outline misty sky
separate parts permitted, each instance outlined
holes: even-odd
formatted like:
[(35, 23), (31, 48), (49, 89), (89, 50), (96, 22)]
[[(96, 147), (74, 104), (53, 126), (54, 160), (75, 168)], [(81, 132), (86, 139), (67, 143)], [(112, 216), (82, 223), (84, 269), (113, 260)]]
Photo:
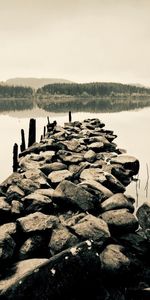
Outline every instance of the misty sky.
[(110, 81), (130, 83), (142, 83), (150, 86), (150, 0), (0, 0), (0, 80), (5, 80), (12, 77), (51, 77), (68, 79), (79, 82), (100, 81)]

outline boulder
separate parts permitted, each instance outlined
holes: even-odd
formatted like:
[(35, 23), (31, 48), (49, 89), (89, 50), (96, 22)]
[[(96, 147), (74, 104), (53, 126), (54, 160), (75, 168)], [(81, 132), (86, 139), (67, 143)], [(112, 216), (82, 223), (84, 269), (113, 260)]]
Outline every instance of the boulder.
[(120, 193), (116, 193), (118, 194), (115, 194), (101, 203), (101, 208), (103, 212), (116, 209), (125, 208), (129, 209), (130, 212), (133, 212), (134, 211), (134, 207), (132, 203), (130, 201), (129, 202), (127, 198), (124, 194)]
[(88, 162), (84, 162), (84, 163), (83, 165), (81, 161), (81, 165), (79, 165), (73, 164), (69, 165), (68, 170), (72, 173), (73, 179), (79, 179), (80, 175), (80, 174), (83, 170), (84, 169), (87, 167)]
[(7, 223), (3, 225), (0, 226), (0, 235), (3, 234), (1, 235), (6, 234), (7, 234), (13, 237), (16, 236), (17, 231), (16, 224), (17, 223), (12, 222), (11, 223)]
[(25, 171), (31, 169), (35, 169), (36, 167), (36, 169), (40, 168), (41, 164), (42, 165), (40, 161), (39, 160), (39, 155), (35, 154), (28, 154), (24, 157), (21, 157), (19, 160), (19, 167), (20, 167)]
[(119, 155), (115, 158), (111, 159), (110, 163), (113, 164), (119, 164), (121, 165), (126, 169), (132, 170), (132, 174), (135, 175), (138, 173), (139, 169), (139, 162), (135, 157), (127, 155), (121, 154)]
[(83, 159), (83, 154), (79, 153), (71, 152), (63, 150), (59, 150), (57, 153), (57, 154), (61, 160), (65, 163), (69, 164), (73, 163), (77, 163), (77, 164), (81, 162), (82, 160), (83, 162), (84, 157)]
[(132, 179), (132, 171), (130, 170), (128, 170), (121, 166), (116, 166), (112, 167), (111, 171), (112, 175), (113, 175), (125, 186), (129, 185)]
[(17, 217), (21, 216), (21, 215), (23, 212), (24, 211), (23, 204), (17, 200), (13, 200), (11, 203), (11, 215), (12, 213), (13, 217)]
[(49, 163), (48, 165), (48, 163), (43, 165), (40, 169), (44, 174), (48, 176), (52, 171), (58, 171), (67, 169), (67, 166), (64, 164), (60, 162), (52, 162), (54, 163)]
[(38, 190), (37, 192), (32, 193), (23, 198), (22, 201), (23, 207), (26, 214), (28, 213), (32, 213), (38, 211), (45, 212), (43, 213), (48, 213), (50, 214), (53, 210), (53, 205), (52, 200), (48, 197), (39, 193), (38, 194)]
[(16, 244), (13, 238), (8, 234), (6, 229), (5, 228), (1, 228), (0, 233), (0, 261), (1, 267), (6, 264), (8, 264), (12, 258), (13, 255), (15, 250)]
[(76, 139), (71, 139), (71, 140), (59, 142), (59, 149), (61, 149), (76, 152), (76, 151), (80, 146), (80, 144), (78, 140)]
[(37, 183), (35, 183), (33, 180), (24, 178), (20, 180), (19, 180), (17, 184), (25, 193), (25, 194), (29, 194), (40, 188), (40, 183), (35, 182)]
[(129, 258), (122, 252), (126, 249), (120, 245), (114, 244), (110, 244), (101, 252), (100, 257), (101, 262), (102, 270), (107, 277), (107, 281), (110, 277), (114, 280), (116, 280), (117, 277), (119, 280), (123, 278), (124, 276), (126, 280), (127, 278), (127, 277), (130, 273), (130, 262)]
[(96, 152), (98, 152), (103, 151), (104, 145), (102, 142), (96, 142), (92, 143), (88, 145), (88, 149), (92, 150)]
[(102, 219), (107, 223), (111, 233), (114, 234), (121, 234), (129, 232), (134, 232), (138, 227), (138, 222), (134, 215), (130, 213), (127, 209), (116, 209), (118, 210), (113, 210), (107, 211), (101, 214)]
[(71, 233), (66, 227), (62, 226), (53, 230), (49, 244), (49, 250), (51, 254), (52, 255), (53, 255), (62, 251), (65, 249), (72, 247), (79, 243), (79, 238)]
[(7, 199), (10, 203), (12, 200), (22, 199), (21, 198), (25, 196), (25, 195), (24, 191), (20, 189), (17, 185), (14, 184), (10, 186), (9, 187), (7, 190)]
[(84, 155), (84, 159), (89, 162), (92, 163), (95, 161), (96, 157), (96, 153), (92, 150), (88, 150)]
[(139, 222), (140, 226), (145, 230), (150, 228), (150, 203), (147, 201), (143, 203), (138, 209), (136, 214)]
[(53, 195), (52, 199), (55, 203), (59, 205), (59, 206), (72, 208), (76, 209), (80, 209), (82, 211), (89, 211), (94, 210), (95, 207), (94, 198), (92, 195), (83, 188), (80, 186), (78, 186), (71, 182), (66, 180), (63, 180), (57, 187), (54, 192)]
[(106, 183), (106, 178), (103, 171), (99, 168), (87, 168), (89, 169), (85, 169), (81, 172), (80, 176), (81, 180), (94, 180), (100, 182), (102, 185), (105, 181)]
[(40, 185), (41, 188), (46, 188), (50, 187), (47, 181), (48, 179), (46, 175), (41, 171), (38, 169), (31, 169), (33, 170), (29, 170), (24, 173), (24, 175), (26, 178), (31, 180), (36, 183)]
[(102, 246), (105, 241), (110, 237), (110, 233), (106, 222), (101, 219), (89, 214), (79, 220), (78, 223), (71, 227), (77, 236), (81, 238), (83, 240), (90, 239), (88, 240), (93, 240), (97, 245)]
[(94, 190), (99, 192), (100, 193), (99, 196), (99, 200), (104, 199), (106, 199), (112, 196), (113, 194), (110, 190), (105, 187), (100, 183), (96, 181), (91, 179), (92, 180), (85, 180), (81, 182), (78, 186), (83, 186), (84, 188), (88, 187)]
[(34, 235), (25, 240), (23, 244), (21, 246), (18, 252), (19, 261), (20, 260), (22, 260), (36, 257), (37, 258), (47, 256), (48, 252), (46, 248), (46, 241), (45, 236), (38, 234), (34, 234)]
[(54, 188), (53, 190), (50, 186), (50, 188), (43, 189), (39, 189), (35, 190), (34, 194), (35, 193), (37, 193), (48, 197), (51, 198), (54, 191)]
[(104, 175), (105, 173), (106, 181), (105, 180), (104, 185), (108, 188), (114, 193), (121, 193), (125, 192), (125, 188), (121, 182), (115, 178), (112, 174), (105, 172)]
[(67, 179), (70, 180), (72, 176), (72, 173), (70, 171), (66, 170), (58, 170), (60, 171), (55, 171), (51, 172), (48, 176), (48, 178), (51, 182), (53, 184), (57, 184), (66, 179), (67, 181)]
[(34, 233), (43, 232), (43, 233), (49, 231), (51, 232), (54, 227), (56, 227), (59, 222), (58, 218), (52, 215), (46, 215), (40, 212), (35, 212), (35, 213), (27, 215), (27, 216), (17, 219), (17, 224), (20, 230), (25, 233), (31, 233), (36, 232)]

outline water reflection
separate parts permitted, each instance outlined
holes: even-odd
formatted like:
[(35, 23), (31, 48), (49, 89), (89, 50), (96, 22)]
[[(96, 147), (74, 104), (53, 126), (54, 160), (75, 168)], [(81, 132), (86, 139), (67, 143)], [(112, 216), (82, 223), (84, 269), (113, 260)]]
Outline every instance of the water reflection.
[(126, 111), (137, 109), (139, 109), (150, 106), (150, 99), (123, 99), (103, 99), (97, 98), (99, 99), (93, 99), (77, 98), (76, 100), (72, 99), (61, 99), (63, 100), (52, 98), (51, 100), (41, 99), (42, 100), (28, 99), (0, 99), (0, 112), (11, 111), (17, 111), (30, 109), (31, 110), (36, 107), (38, 107), (48, 112), (68, 112), (69, 110), (73, 112), (82, 112), (80, 111), (87, 112), (118, 112), (128, 110)]

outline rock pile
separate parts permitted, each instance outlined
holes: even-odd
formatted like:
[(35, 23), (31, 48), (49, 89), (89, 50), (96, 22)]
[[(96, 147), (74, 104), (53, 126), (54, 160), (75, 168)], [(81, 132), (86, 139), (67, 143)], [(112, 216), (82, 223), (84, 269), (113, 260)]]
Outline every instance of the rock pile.
[(63, 128), (56, 124), (39, 143), (34, 144), (20, 154), (18, 172), (14, 173), (0, 185), (0, 260), (1, 264), (0, 279), (0, 299), (84, 299), (86, 294), (87, 299), (103, 300), (107, 299), (145, 299), (149, 293), (149, 258), (148, 253), (150, 249), (150, 207), (149, 203), (144, 204), (137, 210), (137, 218), (134, 213), (134, 199), (125, 193), (126, 187), (139, 170), (139, 162), (136, 158), (126, 155), (113, 141), (116, 137), (112, 130), (104, 130), (104, 124), (97, 119), (88, 119), (81, 122), (66, 123)]

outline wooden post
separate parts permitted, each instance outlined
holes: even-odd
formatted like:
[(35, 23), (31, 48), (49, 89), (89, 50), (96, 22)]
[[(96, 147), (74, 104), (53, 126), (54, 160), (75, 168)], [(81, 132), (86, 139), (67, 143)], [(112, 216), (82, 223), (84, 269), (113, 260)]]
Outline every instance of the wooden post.
[(69, 122), (73, 121), (72, 120), (71, 111), (69, 111)]
[(30, 119), (29, 128), (29, 133), (28, 142), (28, 146), (29, 148), (32, 144), (33, 146), (33, 144), (36, 140), (36, 120), (34, 119)]
[(46, 126), (44, 126), (43, 138), (44, 136), (45, 138), (46, 132)]
[(50, 124), (49, 117), (47, 115), (48, 124)]
[(18, 145), (15, 143), (13, 147), (13, 172), (16, 172), (18, 168)]
[(25, 143), (25, 134), (23, 129), (21, 129), (21, 142), (20, 149), (22, 153), (26, 148)]

